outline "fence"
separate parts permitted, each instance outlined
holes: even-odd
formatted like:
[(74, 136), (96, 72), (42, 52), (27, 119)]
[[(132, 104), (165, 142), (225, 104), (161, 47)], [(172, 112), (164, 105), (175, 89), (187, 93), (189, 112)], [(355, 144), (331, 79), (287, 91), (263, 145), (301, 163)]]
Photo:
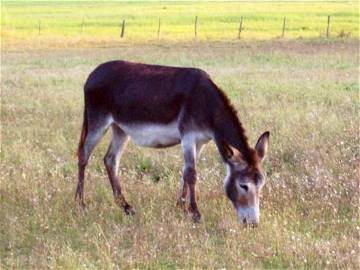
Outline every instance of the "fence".
[[(284, 38), (286, 34), (287, 27), (289, 26), (287, 22), (287, 18), (285, 17), (284, 16), (282, 25), (279, 25), (279, 37)], [(331, 15), (327, 15), (327, 21), (324, 19), (324, 32), (326, 33), (326, 37), (330, 37), (331, 29), (330, 27), (331, 23)], [(247, 23), (242, 15), (239, 20), (239, 25), (237, 38), (241, 40), (241, 35), (243, 34), (245, 27), (243, 26)], [(199, 20), (198, 16), (195, 16), (194, 21), (194, 35), (195, 39), (197, 38), (200, 33), (199, 28)], [(125, 38), (126, 19), (123, 19), (121, 24), (120, 25), (120, 38)], [(79, 31), (81, 33), (83, 33), (86, 26), (86, 24), (85, 17), (82, 17), (82, 19)], [(159, 18), (158, 21), (157, 33), (157, 37), (160, 38), (161, 36), (161, 18)], [(38, 34), (41, 35), (41, 20), (39, 20), (38, 25)], [(235, 37), (235, 32), (234, 35)]]
[[(245, 34), (251, 32), (252, 29), (247, 29), (247, 22), (252, 21), (243, 16), (240, 16), (238, 22), (238, 27), (235, 32), (234, 28), (223, 29), (224, 32), (227, 32), (228, 36), (231, 36), (235, 39), (242, 39)], [(193, 27), (191, 31), (189, 26), (187, 34), (190, 34), (190, 30), (195, 40), (197, 40), (202, 34), (202, 30), (207, 27), (206, 23), (202, 24), (200, 16), (195, 16), (193, 20)], [(278, 28), (278, 32), (271, 33), (275, 35), (272, 37), (282, 38), (286, 38), (288, 30), (291, 25), (291, 18), (284, 16), (286, 17), (281, 18), (281, 25), (279, 22)], [(127, 37), (132, 35), (131, 29), (128, 26), (128, 21), (125, 19), (119, 21), (118, 39), (124, 39)], [(334, 16), (329, 15), (323, 18), (323, 30), (320, 36), (324, 36), (328, 38), (332, 35), (331, 30), (332, 19)], [(161, 18), (156, 19), (158, 20), (154, 20), (154, 35), (152, 35), (158, 39), (162, 38), (162, 30), (166, 25), (166, 21)], [(78, 34), (82, 35), (86, 32), (87, 28), (87, 19), (85, 16), (81, 18), (81, 23), (74, 24), (74, 27), (78, 27)], [(42, 35), (44, 29), (50, 30), (52, 28), (45, 25), (42, 20), (38, 20), (37, 29), (38, 35)], [(344, 35), (344, 33), (338, 33), (339, 36), (349, 36), (350, 31), (348, 34)], [(137, 20), (133, 18), (132, 23)], [(221, 39), (220, 35), (218, 39)], [(132, 29), (134, 30), (134, 25)]]

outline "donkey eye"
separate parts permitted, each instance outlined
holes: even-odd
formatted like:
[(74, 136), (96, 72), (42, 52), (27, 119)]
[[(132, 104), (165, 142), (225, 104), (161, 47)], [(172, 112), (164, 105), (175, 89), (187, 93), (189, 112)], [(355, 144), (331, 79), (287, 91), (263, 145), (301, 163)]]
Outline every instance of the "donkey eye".
[(248, 190), (248, 186), (246, 185), (238, 185), (247, 192)]

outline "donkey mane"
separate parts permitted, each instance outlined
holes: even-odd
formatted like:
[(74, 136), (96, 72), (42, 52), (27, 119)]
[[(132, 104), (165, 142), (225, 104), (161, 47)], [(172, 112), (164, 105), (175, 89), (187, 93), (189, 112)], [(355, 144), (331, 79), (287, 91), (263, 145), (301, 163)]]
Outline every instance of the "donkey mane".
[(251, 148), (248, 142), (248, 138), (245, 130), (238, 116), (238, 112), (231, 103), (229, 99), (221, 88), (216, 85), (211, 79), (210, 81), (212, 85), (217, 91), (226, 111), (227, 115), (231, 120), (236, 130), (238, 136), (237, 141), (230, 141), (224, 140), (226, 141), (239, 150), (242, 155), (242, 158), (250, 165), (255, 166), (258, 162), (258, 158), (255, 150)]

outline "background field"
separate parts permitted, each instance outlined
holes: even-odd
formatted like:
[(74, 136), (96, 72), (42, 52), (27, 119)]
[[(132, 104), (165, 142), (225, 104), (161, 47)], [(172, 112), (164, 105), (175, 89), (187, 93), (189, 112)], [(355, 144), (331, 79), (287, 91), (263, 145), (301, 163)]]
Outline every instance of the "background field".
[[(321, 1), (289, 2), (270, 1), (266, 2), (237, 1), (233, 2), (219, 1), (212, 2), (206, 1), (195, 2), (187, 1), (167, 1), (163, 2), (151, 1), (115, 2), (107, 1), (94, 2), (82, 1), (65, 2), (61, 1), (41, 2), (23, 1), (3, 2), (2, 3), (2, 38), (7, 46), (43, 47), (50, 44), (55, 47), (74, 46), (104, 46), (120, 42), (120, 24), (126, 19), (125, 38), (122, 42), (135, 42), (154, 41), (158, 39), (158, 21), (161, 17), (160, 39), (174, 42), (194, 40), (194, 18), (198, 15), (198, 40), (204, 41), (237, 40), (240, 17), (243, 16), (243, 29), (241, 37), (245, 39), (267, 39), (281, 36), (284, 16), (288, 17), (285, 38), (316, 38), (326, 36), (327, 22), (327, 16), (332, 15), (330, 31), (331, 37), (359, 37), (359, 3), (355, 1), (343, 1), (325, 2)], [(39, 36), (39, 21), (41, 30)]]
[[(124, 269), (137, 267), (150, 269), (167, 268), (331, 268), (356, 269), (360, 263), (359, 172), (359, 45), (356, 6), (355, 2), (319, 3), (220, 3), (112, 3), (16, 2), (2, 2), (1, 99), (0, 230), (0, 268), (89, 268)], [(90, 161), (85, 186), (86, 212), (77, 211), (74, 203), (77, 169), (76, 151), (83, 114), (83, 84), (87, 76), (100, 62), (118, 59), (179, 66), (194, 66), (206, 70), (233, 102), (253, 144), (262, 131), (271, 130), (270, 153), (263, 167), (269, 177), (262, 194), (260, 226), (254, 229), (244, 228), (238, 224), (235, 213), (223, 190), (224, 167), (213, 143), (206, 146), (199, 164), (199, 208), (203, 216), (201, 224), (193, 224), (190, 217), (174, 206), (181, 176), (182, 158), (180, 147), (158, 150), (141, 148), (130, 143), (122, 158), (120, 172), (125, 195), (137, 211), (137, 216), (129, 218), (115, 205), (102, 160), (109, 142), (109, 133), (101, 142)], [(300, 23), (310, 14), (315, 26), (303, 32), (294, 28), (294, 37), (300, 34), (312, 39), (266, 39), (278, 35), (276, 14), (280, 17), (290, 12)], [(153, 41), (152, 15), (171, 21), (177, 32), (169, 29), (159, 41)], [(232, 40), (236, 33), (239, 10), (259, 23), (249, 28), (241, 42)], [(129, 33), (124, 41), (118, 41), (118, 18), (126, 16), (129, 21)], [(200, 19), (200, 42), (194, 42), (191, 35), (192, 27), (182, 22), (191, 22), (196, 13)], [(328, 13), (335, 14), (332, 39), (314, 38), (323, 35)], [(83, 14), (89, 24), (78, 38), (79, 25)], [(341, 29), (352, 32), (350, 38), (334, 38)], [(224, 28), (233, 25), (234, 30), (231, 34), (217, 28), (222, 19)], [(39, 37), (36, 27), (39, 16), (45, 27)], [(268, 18), (267, 26), (273, 25), (270, 32), (261, 26), (264, 18)], [(218, 34), (229, 39), (216, 42)], [(335, 25), (335, 20), (342, 20), (342, 24)]]

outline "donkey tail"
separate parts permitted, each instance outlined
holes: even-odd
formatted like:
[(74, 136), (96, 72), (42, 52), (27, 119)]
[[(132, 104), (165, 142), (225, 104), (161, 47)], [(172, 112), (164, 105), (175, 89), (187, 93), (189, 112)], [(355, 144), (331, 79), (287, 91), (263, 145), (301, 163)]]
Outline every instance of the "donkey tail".
[(79, 143), (77, 151), (77, 156), (79, 157), (80, 152), (82, 149), (84, 145), (84, 143), (88, 133), (88, 129), (87, 112), (86, 106), (85, 104), (84, 113), (83, 122), (81, 134)]

